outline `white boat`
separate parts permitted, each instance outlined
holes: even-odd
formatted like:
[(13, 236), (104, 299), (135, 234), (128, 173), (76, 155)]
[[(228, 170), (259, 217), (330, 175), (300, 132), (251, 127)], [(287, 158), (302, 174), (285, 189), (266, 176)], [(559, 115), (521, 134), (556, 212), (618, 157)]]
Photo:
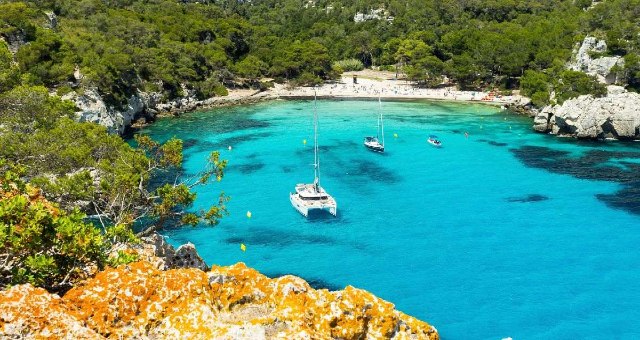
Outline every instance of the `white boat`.
[[(377, 129), (376, 136), (368, 136), (364, 138), (364, 146), (370, 150), (377, 152), (384, 153), (384, 130), (382, 114), (381, 101), (379, 96), (379, 113), (377, 123)], [(382, 143), (380, 143), (379, 135), (380, 137), (381, 135)]]
[(316, 101), (315, 94), (314, 97), (314, 182), (311, 184), (296, 184), (295, 189), (295, 193), (290, 193), (290, 199), (292, 206), (304, 216), (308, 217), (309, 213), (313, 211), (327, 211), (335, 217), (337, 214), (337, 204), (334, 198), (321, 187), (320, 182), (320, 164), (318, 150), (318, 136), (317, 132), (318, 124)]
[(438, 138), (438, 137), (434, 135), (430, 135), (428, 139), (427, 138), (427, 142), (436, 147), (441, 147), (442, 143), (441, 142)]

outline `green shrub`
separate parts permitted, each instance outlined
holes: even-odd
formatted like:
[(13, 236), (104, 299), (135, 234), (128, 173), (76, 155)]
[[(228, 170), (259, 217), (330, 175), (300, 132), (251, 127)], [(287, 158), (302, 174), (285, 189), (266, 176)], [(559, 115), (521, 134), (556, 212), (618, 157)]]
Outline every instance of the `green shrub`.
[(83, 269), (89, 266), (103, 267), (105, 261), (105, 240), (99, 229), (83, 221), (84, 215), (77, 212), (67, 213), (43, 198), (38, 190), (16, 179), (10, 171), (6, 171), (0, 183), (0, 258), (7, 259), (6, 264), (0, 270), (0, 288), (16, 284), (29, 283), (54, 291), (62, 291), (69, 287), (71, 282), (83, 277)]
[(569, 99), (577, 97), (581, 95), (591, 94), (595, 97), (601, 97), (607, 95), (606, 86), (598, 82), (596, 78), (579, 71), (566, 70), (562, 72), (554, 87), (556, 92), (556, 98), (559, 104), (560, 104)]
[(73, 92), (73, 90), (70, 86), (66, 85), (65, 85), (58, 87), (56, 91), (56, 94), (61, 97), (68, 93)]
[(360, 60), (351, 58), (353, 59), (346, 59), (337, 61), (333, 63), (332, 67), (335, 69), (340, 69), (344, 71), (344, 72), (353, 71), (359, 71), (364, 69), (364, 65), (363, 64)]

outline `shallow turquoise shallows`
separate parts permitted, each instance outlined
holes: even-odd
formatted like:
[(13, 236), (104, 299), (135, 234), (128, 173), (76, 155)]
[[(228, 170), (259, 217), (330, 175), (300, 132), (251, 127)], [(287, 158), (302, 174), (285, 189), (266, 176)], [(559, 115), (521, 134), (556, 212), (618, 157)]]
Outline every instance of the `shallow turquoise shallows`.
[[(195, 210), (216, 202), (221, 189), (232, 198), (228, 205), (230, 214), (216, 227), (187, 227), (163, 231), (173, 245), (192, 241), (208, 264), (228, 265), (241, 261), (271, 277), (287, 274), (302, 276), (315, 287), (337, 289), (353, 284), (394, 303), (397, 309), (436, 325), (443, 339), (640, 339), (640, 152), (640, 143), (589, 143), (532, 133), (530, 120), (489, 106), (435, 102), (382, 102), (387, 152), (379, 155), (363, 148), (363, 137), (376, 132), (377, 101), (318, 101), (321, 185), (338, 201), (338, 217), (326, 216), (307, 220), (291, 207), (289, 195), (296, 183), (313, 182), (313, 101), (279, 101), (250, 106), (191, 113), (175, 119), (162, 119), (143, 131), (162, 141), (174, 136), (185, 140), (185, 173), (199, 172), (209, 151), (218, 150), (230, 163), (223, 181), (199, 190)], [(438, 149), (425, 142), (430, 134), (438, 135), (444, 146)]]

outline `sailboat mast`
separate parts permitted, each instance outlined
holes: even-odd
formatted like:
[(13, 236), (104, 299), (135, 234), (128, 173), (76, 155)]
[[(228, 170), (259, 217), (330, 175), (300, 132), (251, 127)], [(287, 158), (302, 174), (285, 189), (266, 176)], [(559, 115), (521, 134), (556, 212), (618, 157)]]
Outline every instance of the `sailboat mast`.
[(383, 147), (385, 143), (384, 140), (384, 127), (382, 115), (381, 100), (380, 95), (379, 97), (379, 120), (381, 128), (382, 141), (382, 145)]
[(314, 88), (314, 182), (319, 188), (320, 178), (320, 164), (318, 152), (318, 135), (317, 131), (318, 127), (317, 104), (317, 94), (315, 86)]

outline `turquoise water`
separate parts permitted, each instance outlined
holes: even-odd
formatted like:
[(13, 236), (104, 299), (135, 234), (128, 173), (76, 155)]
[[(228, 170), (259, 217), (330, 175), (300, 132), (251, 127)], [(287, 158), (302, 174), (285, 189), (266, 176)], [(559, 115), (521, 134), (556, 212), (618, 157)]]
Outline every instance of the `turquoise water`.
[[(272, 277), (291, 273), (307, 279), (312, 285), (333, 290), (352, 284), (393, 302), (397, 309), (436, 325), (443, 339), (499, 339), (510, 336), (516, 339), (640, 339), (640, 250), (640, 144), (608, 142), (603, 144), (578, 142), (530, 132), (531, 120), (486, 106), (437, 102), (383, 102), (387, 153), (378, 155), (362, 147), (363, 136), (375, 133), (377, 101), (319, 101), (322, 185), (338, 202), (338, 216), (307, 220), (291, 207), (288, 196), (296, 183), (313, 181), (312, 101), (286, 101), (188, 114), (178, 119), (162, 119), (143, 131), (162, 141), (174, 136), (185, 139), (185, 172), (196, 173), (210, 150), (219, 150), (230, 163), (223, 181), (199, 190), (196, 210), (216, 201), (221, 189), (233, 198), (228, 205), (230, 213), (217, 227), (188, 227), (164, 231), (172, 244), (193, 242), (208, 264), (231, 264), (241, 261)], [(428, 134), (437, 134), (445, 147), (438, 149), (426, 143)], [(240, 250), (239, 243), (247, 244), (246, 253)]]

